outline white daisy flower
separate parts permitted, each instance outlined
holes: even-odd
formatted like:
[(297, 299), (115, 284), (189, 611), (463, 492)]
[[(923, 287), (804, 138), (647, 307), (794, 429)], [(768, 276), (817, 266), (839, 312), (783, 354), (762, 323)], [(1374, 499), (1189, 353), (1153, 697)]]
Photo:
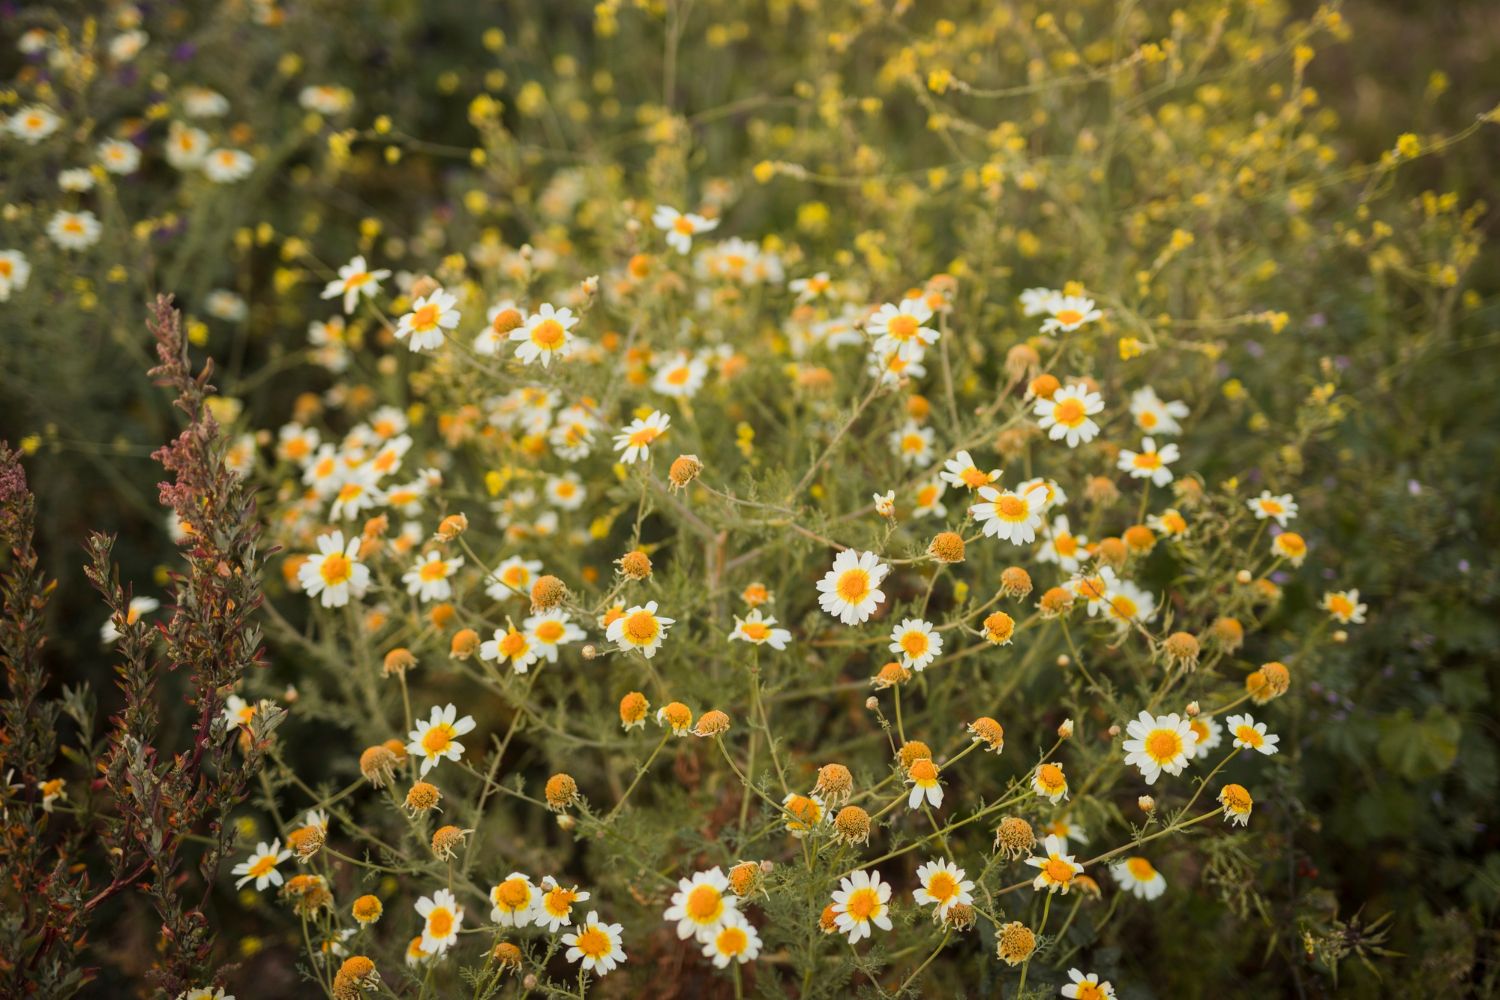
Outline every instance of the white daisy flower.
[(759, 608), (754, 608), (743, 618), (735, 616), (735, 626), (728, 637), (728, 641), (742, 641), (757, 645), (768, 645), (775, 650), (783, 651), (791, 638), (790, 630), (776, 627), (776, 618), (763, 615)]
[(902, 667), (919, 672), (932, 663), (943, 649), (943, 638), (932, 623), (917, 618), (907, 618), (892, 629), (888, 650), (899, 655)]
[(893, 927), (889, 914), (890, 883), (882, 881), (879, 871), (858, 870), (841, 880), (840, 888), (832, 894), (832, 909), (837, 929), (848, 936), (851, 945), (870, 935), (872, 926), (888, 931)]
[(969, 513), (979, 522), (986, 537), (997, 537), (1016, 545), (1030, 544), (1035, 540), (1037, 528), (1041, 525), (1046, 503), (1046, 488), (1038, 482), (1023, 494), (988, 486), (979, 487), (980, 501), (969, 507)]
[(323, 299), (342, 298), (344, 313), (351, 315), (360, 297), (372, 298), (379, 293), (381, 281), (392, 274), (388, 269), (370, 270), (363, 255), (357, 255), (338, 269), (338, 277), (327, 284), (321, 295)]
[(445, 336), (444, 331), (456, 328), (460, 319), (460, 314), (456, 308), (457, 300), (454, 295), (439, 289), (414, 301), (410, 310), (399, 319), (394, 335), (399, 340), (406, 340), (409, 351), (416, 352), (436, 349), (442, 346)]
[(1157, 717), (1143, 710), (1137, 718), (1127, 724), (1127, 738), (1122, 745), (1125, 755), (1124, 762), (1139, 768), (1148, 785), (1154, 785), (1162, 772), (1177, 775), (1197, 756), (1196, 745), (1198, 739), (1189, 719), (1179, 717), (1176, 713)]
[(292, 852), (288, 849), (282, 849), (279, 838), (268, 844), (260, 842), (247, 860), (238, 864), (232, 869), (231, 874), (241, 876), (236, 882), (236, 888), (242, 888), (248, 883), (254, 880), (256, 891), (262, 891), (269, 885), (279, 886), (283, 884), (284, 878), (277, 869), (277, 865), (291, 857)]
[(578, 339), (571, 334), (579, 320), (569, 308), (556, 309), (549, 303), (542, 303), (537, 312), (527, 317), (521, 327), (511, 330), (508, 335), (509, 341), (517, 344), (514, 356), (527, 365), (538, 360), (545, 369), (554, 357), (564, 359), (571, 355), (579, 345)]
[(1138, 856), (1133, 856), (1110, 866), (1111, 873), (1121, 887), (1141, 899), (1152, 900), (1160, 897), (1166, 891), (1166, 881), (1159, 871), (1157, 871), (1148, 859)]
[(912, 892), (917, 904), (935, 906), (934, 916), (939, 917), (946, 915), (951, 908), (958, 904), (970, 905), (973, 901), (972, 891), (974, 882), (965, 878), (965, 870), (948, 860), (938, 859), (919, 866), (916, 873), (921, 886)]
[(420, 557), (402, 576), (402, 581), (407, 584), (408, 593), (416, 596), (423, 602), (448, 600), (452, 595), (452, 587), (449, 579), (464, 563), (464, 557), (444, 558), (439, 552), (431, 551)]
[(568, 961), (580, 963), (582, 970), (601, 976), (606, 975), (627, 959), (621, 943), (623, 931), (622, 925), (617, 923), (607, 924), (600, 922), (597, 913), (590, 911), (576, 932), (563, 935), (560, 942), (567, 947), (565, 956)]
[(416, 721), (416, 728), (409, 732), (409, 742), (406, 748), (410, 755), (421, 758), (420, 774), (424, 776), (444, 759), (455, 761), (461, 760), (465, 748), (456, 738), (472, 731), (476, 727), (472, 716), (456, 717), (456, 706), (451, 703), (443, 707), (432, 706), (429, 719)]
[(617, 644), (620, 650), (626, 652), (636, 650), (648, 659), (652, 658), (660, 647), (667, 630), (676, 620), (657, 615), (657, 601), (649, 601), (646, 605), (631, 607), (609, 625), (606, 632), (606, 639)]
[(1051, 440), (1065, 440), (1069, 448), (1076, 448), (1079, 444), (1091, 441), (1099, 432), (1099, 426), (1090, 416), (1103, 411), (1104, 403), (1099, 393), (1090, 391), (1082, 384), (1073, 384), (1058, 389), (1050, 398), (1036, 400), (1033, 412), (1039, 419), (1040, 428), (1047, 431)]
[(620, 461), (627, 465), (649, 458), (649, 446), (665, 433), (670, 423), (670, 417), (654, 409), (646, 418), (634, 420), (614, 436), (614, 448), (621, 453)]
[(457, 942), (464, 911), (451, 891), (439, 888), (431, 897), (423, 896), (415, 903), (415, 909), (424, 920), (424, 925), (420, 940), (421, 951), (427, 955), (442, 955), (449, 947)]
[(873, 552), (856, 552), (850, 548), (838, 553), (830, 570), (816, 585), (820, 593), (819, 602), (821, 608), (847, 625), (857, 625), (867, 621), (886, 596), (878, 587), (889, 572), (889, 566), (881, 563)]
[(299, 584), (309, 597), (320, 597), (323, 607), (342, 607), (348, 604), (350, 597), (362, 598), (370, 583), (370, 570), (357, 559), (361, 539), (357, 536), (351, 537), (346, 543), (342, 532), (337, 530), (317, 538), (318, 553), (308, 557), (298, 569)]
[(939, 331), (925, 325), (932, 317), (933, 311), (924, 298), (906, 298), (899, 304), (885, 303), (866, 321), (866, 330), (874, 339), (873, 352), (881, 358), (893, 352), (906, 362), (919, 360), (924, 349), (938, 340)]
[(1278, 752), (1279, 735), (1267, 734), (1267, 728), (1265, 722), (1256, 722), (1250, 714), (1228, 716), (1225, 722), (1228, 731), (1233, 737), (1233, 745), (1238, 748), (1251, 749), (1268, 756)]
[(709, 219), (693, 213), (683, 214), (676, 209), (666, 205), (658, 205), (653, 213), (652, 222), (655, 227), (667, 234), (666, 242), (679, 253), (686, 254), (691, 250), (692, 240), (695, 235), (711, 231), (718, 226), (719, 219)]

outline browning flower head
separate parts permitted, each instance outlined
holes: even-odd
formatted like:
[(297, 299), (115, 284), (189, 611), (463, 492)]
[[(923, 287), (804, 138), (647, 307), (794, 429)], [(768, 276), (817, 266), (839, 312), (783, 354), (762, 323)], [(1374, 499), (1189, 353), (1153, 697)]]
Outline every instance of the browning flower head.
[(368, 747), (360, 756), (359, 767), (362, 775), (376, 788), (382, 788), (391, 781), (398, 763), (396, 755), (383, 745)]
[(423, 275), (418, 277), (413, 281), (408, 294), (414, 300), (427, 297), (442, 288), (441, 284), (430, 275)]
[(1006, 962), (1009, 966), (1014, 966), (1029, 959), (1036, 947), (1036, 939), (1034, 933), (1023, 924), (1017, 921), (1012, 921), (1000, 927), (997, 933), (997, 957)]
[(972, 905), (958, 902), (952, 904), (945, 910), (939, 908), (934, 911), (934, 917), (944, 924), (949, 929), (956, 932), (963, 932), (972, 928), (976, 920), (976, 913)]
[(465, 628), (455, 633), (450, 644), (450, 656), (455, 659), (466, 660), (477, 652), (482, 642), (481, 638), (475, 629)]
[[(435, 856), (440, 859), (450, 859), (454, 857), (456, 849), (461, 846), (466, 836), (470, 831), (462, 830), (456, 826), (450, 824), (439, 827), (431, 836), (431, 847)], [(407, 801), (410, 802), (410, 794)]]
[(1061, 381), (1056, 377), (1046, 372), (1033, 378), (1029, 383), (1027, 389), (1028, 397), (1036, 399), (1050, 400), (1061, 387)]
[(567, 599), (568, 593), (566, 586), (558, 577), (551, 575), (541, 575), (533, 583), (530, 594), (532, 613), (539, 613), (559, 606)]
[(1097, 559), (1103, 564), (1118, 569), (1124, 565), (1128, 556), (1128, 550), (1124, 541), (1117, 537), (1106, 537), (1099, 542), (1094, 554)]
[(1005, 368), (1008, 376), (1013, 383), (1017, 383), (1030, 376), (1035, 376), (1041, 364), (1040, 356), (1036, 349), (1025, 343), (1021, 343), (1014, 346), (1008, 351), (1005, 362)]
[(417, 665), (417, 660), (410, 650), (404, 647), (396, 647), (386, 654), (383, 661), (383, 676), (387, 677), (404, 675), (407, 671)]
[(1005, 596), (1023, 599), (1029, 595), (1033, 588), (1031, 576), (1026, 570), (1018, 566), (1011, 566), (1002, 571), (1000, 592)]
[(379, 990), (380, 978), (372, 960), (365, 956), (357, 955), (349, 958), (343, 962), (335, 975), (332, 992), (336, 1000), (356, 1000), (362, 992)]
[(1243, 645), (1244, 639), (1244, 628), (1238, 620), (1226, 615), (1215, 620), (1209, 631), (1210, 638), (1224, 653), (1233, 653)]
[(1092, 877), (1085, 874), (1076, 874), (1073, 879), (1071, 886), (1072, 891), (1079, 893), (1088, 898), (1098, 900), (1102, 894), (1101, 885)]
[(991, 717), (981, 717), (968, 724), (967, 728), (974, 740), (985, 744), (985, 748), (998, 754), (1004, 749), (1004, 730), (1000, 723)]
[(1264, 664), (1246, 677), (1246, 690), (1255, 704), (1265, 704), (1286, 693), (1290, 685), (1290, 674), (1286, 665), (1278, 661), (1272, 661)]
[(323, 847), (327, 833), (323, 827), (316, 825), (308, 825), (294, 830), (287, 837), (287, 847), (292, 850), (299, 863), (305, 863), (317, 854)]
[(834, 818), (835, 835), (842, 841), (849, 844), (863, 844), (867, 842), (871, 829), (871, 821), (867, 810), (855, 805), (848, 805), (841, 809)]
[(743, 861), (732, 867), (728, 873), (731, 890), (739, 897), (746, 897), (758, 889), (764, 874), (761, 864), (753, 861)]
[(1054, 618), (1064, 615), (1072, 608), (1075, 598), (1074, 593), (1065, 587), (1055, 586), (1043, 593), (1038, 605), (1043, 617)]
[(1015, 631), (1015, 620), (1008, 614), (1001, 611), (996, 611), (987, 616), (983, 622), (986, 638), (991, 644), (1002, 645), (1009, 643), (1012, 639)]
[(668, 475), (670, 486), (673, 491), (679, 491), (683, 489), (696, 479), (703, 469), (703, 464), (696, 455), (680, 455), (674, 460), (669, 468)]
[(845, 765), (838, 763), (829, 763), (819, 769), (813, 793), (820, 795), (831, 805), (835, 805), (847, 799), (852, 791), (853, 778), (851, 772)]
[(641, 581), (650, 577), (652, 572), (652, 562), (645, 552), (638, 549), (626, 553), (616, 561), (618, 567), (621, 574), (632, 581)]
[(1197, 669), (1201, 647), (1195, 636), (1185, 631), (1171, 633), (1163, 642), (1162, 649), (1169, 667), (1193, 670)]
[(996, 850), (1000, 851), (1013, 860), (1021, 856), (1032, 848), (1036, 841), (1035, 833), (1030, 823), (1019, 817), (1004, 817), (998, 824), (994, 846)]
[(995, 442), (996, 451), (1005, 459), (1012, 460), (1022, 457), (1027, 449), (1028, 443), (1033, 434), (1029, 427), (1010, 427), (996, 435)]
[(929, 545), (928, 552), (932, 557), (939, 562), (950, 564), (962, 562), (965, 557), (965, 544), (963, 538), (955, 532), (945, 531), (934, 536)]
[(904, 683), (912, 677), (912, 672), (898, 662), (892, 661), (883, 665), (872, 681), (873, 687), (883, 690)]
[(649, 703), (643, 693), (636, 691), (631, 691), (622, 697), (619, 706), (619, 712), (622, 728), (626, 730), (644, 726), (649, 709)]
[(520, 968), (523, 960), (523, 954), (518, 946), (510, 942), (499, 942), (494, 947), (491, 954), (493, 959), (498, 966), (504, 969), (513, 970)]
[(430, 810), (436, 807), (441, 798), (441, 792), (435, 785), (422, 781), (418, 781), (412, 785), (405, 799), (404, 807), (413, 815)]
[(699, 737), (706, 738), (720, 735), (729, 730), (731, 723), (729, 716), (722, 711), (714, 709), (703, 713), (700, 717), (694, 729), (694, 734)]
[(408, 756), (405, 743), (402, 740), (395, 738), (384, 741), (383, 746), (395, 755), (398, 764), (405, 763)]
[(903, 743), (898, 752), (899, 760), (903, 771), (910, 772), (916, 761), (923, 760), (931, 761), (932, 755), (930, 747), (924, 742), (913, 740)]
[(915, 421), (925, 421), (931, 413), (931, 402), (924, 396), (914, 393), (906, 400), (906, 408), (908, 416)]
[(1089, 479), (1084, 488), (1083, 495), (1086, 501), (1095, 507), (1107, 507), (1112, 505), (1120, 498), (1119, 490), (1112, 479), (1104, 476), (1094, 476)]
[(299, 874), (286, 881), (282, 891), (282, 897), (292, 902), (294, 911), (300, 916), (310, 916), (319, 910), (332, 907), (333, 898), (322, 875)]
[(819, 916), (819, 924), (820, 928), (824, 934), (832, 934), (837, 933), (838, 929), (837, 922), (837, 915), (834, 910), (833, 904), (830, 903), (824, 907)]
[(447, 543), (453, 541), (466, 531), (468, 527), (468, 519), (464, 513), (460, 512), (445, 516), (440, 523), (434, 537), (439, 541)]
[(578, 800), (579, 792), (576, 780), (566, 773), (560, 772), (551, 776), (546, 783), (544, 793), (549, 809), (560, 812), (568, 807)]
[(429, 613), (429, 619), (434, 627), (439, 630), (445, 630), (453, 621), (457, 613), (456, 608), (449, 602), (440, 602), (433, 605)]

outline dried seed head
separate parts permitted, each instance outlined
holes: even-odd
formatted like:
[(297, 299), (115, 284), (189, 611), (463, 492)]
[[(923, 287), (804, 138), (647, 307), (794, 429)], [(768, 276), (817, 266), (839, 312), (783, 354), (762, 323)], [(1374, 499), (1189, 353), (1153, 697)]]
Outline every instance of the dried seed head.
[(999, 928), (997, 935), (997, 956), (1012, 967), (1027, 960), (1035, 950), (1036, 942), (1034, 933), (1022, 923), (1013, 921)]
[(1003, 818), (997, 826), (994, 848), (1002, 852), (1012, 859), (1018, 858), (1033, 847), (1036, 840), (1033, 828), (1025, 819), (1013, 816)]
[(1021, 457), (1025, 452), (1032, 433), (1027, 427), (1015, 427), (1006, 429), (998, 434), (995, 440), (995, 446), (998, 453), (1007, 460), (1013, 460)]
[(407, 671), (417, 665), (417, 660), (410, 650), (404, 647), (396, 647), (386, 654), (383, 661), (383, 676), (387, 677), (396, 676), (404, 676)]
[(377, 922), (383, 914), (383, 905), (378, 897), (372, 894), (366, 894), (357, 898), (352, 905), (351, 912), (355, 921), (363, 926), (368, 926)]
[(382, 788), (392, 780), (398, 761), (395, 755), (383, 745), (368, 747), (361, 755), (359, 765), (362, 775), (376, 788)]
[(1027, 392), (1028, 397), (1036, 399), (1051, 399), (1061, 386), (1060, 380), (1051, 374), (1043, 373), (1032, 379), (1028, 385)]
[(872, 684), (878, 689), (884, 690), (903, 683), (911, 678), (912, 672), (896, 661), (891, 661), (882, 666), (876, 677), (872, 679)]
[(668, 475), (671, 489), (675, 491), (682, 490), (697, 478), (703, 469), (703, 464), (696, 455), (680, 455), (670, 465)]
[(694, 729), (694, 735), (704, 738), (718, 736), (729, 730), (731, 723), (729, 716), (722, 711), (714, 709), (703, 713)]
[(1001, 593), (1008, 597), (1023, 599), (1029, 595), (1033, 588), (1031, 576), (1026, 570), (1018, 566), (1011, 566), (1002, 571), (1001, 578)]
[(435, 534), (436, 539), (443, 542), (452, 542), (468, 529), (468, 519), (464, 513), (459, 512), (447, 516), (442, 520)]
[(752, 861), (743, 861), (732, 867), (728, 873), (728, 877), (732, 891), (739, 897), (746, 897), (755, 891), (760, 885), (763, 874), (760, 863)]
[(1164, 640), (1162, 648), (1169, 667), (1178, 667), (1188, 670), (1195, 670), (1198, 666), (1200, 646), (1196, 637), (1186, 631), (1179, 631), (1171, 634)]
[(1034, 376), (1039, 369), (1041, 361), (1039, 353), (1028, 344), (1021, 343), (1014, 346), (1008, 351), (1005, 363), (1005, 367), (1007, 374), (1013, 383), (1018, 382), (1030, 376)]
[[(440, 859), (453, 859), (456, 850), (462, 843), (468, 832), (450, 824), (439, 827), (432, 835), (431, 842), (431, 847), (435, 856)], [(411, 803), (409, 794), (407, 803)]]
[(619, 706), (619, 712), (622, 728), (627, 731), (633, 728), (643, 727), (649, 710), (649, 702), (641, 692), (631, 691), (622, 697)]
[(405, 743), (401, 740), (396, 738), (385, 740), (382, 745), (395, 756), (398, 764), (405, 763), (408, 757)]
[(1053, 618), (1064, 615), (1071, 609), (1074, 602), (1075, 596), (1069, 589), (1059, 586), (1050, 588), (1042, 595), (1038, 606), (1044, 617)]
[(323, 847), (326, 837), (326, 831), (324, 827), (317, 825), (308, 825), (292, 831), (287, 837), (287, 847), (293, 851), (299, 863), (305, 863), (315, 856)]
[(379, 990), (380, 978), (372, 960), (365, 956), (357, 955), (350, 957), (343, 962), (335, 975), (332, 992), (336, 1000), (355, 1000), (365, 991)]
[(500, 942), (495, 945), (492, 951), (492, 957), (497, 965), (502, 968), (512, 970), (520, 968), (523, 958), (522, 952), (518, 946), (510, 942)]
[(965, 544), (962, 536), (955, 532), (947, 531), (938, 534), (932, 539), (928, 548), (928, 553), (936, 560), (943, 563), (952, 564), (964, 561), (965, 555)]
[(641, 581), (651, 577), (652, 567), (651, 561), (645, 552), (637, 549), (626, 553), (616, 561), (620, 571), (626, 578), (635, 581)]
[(1009, 614), (1001, 611), (996, 611), (987, 616), (984, 620), (983, 625), (986, 637), (989, 642), (996, 645), (1008, 644), (1013, 639), (1015, 628), (1015, 622)]
[(916, 761), (923, 760), (931, 761), (932, 755), (930, 747), (924, 742), (913, 740), (905, 742), (899, 749), (898, 755), (902, 769), (909, 772)]
[(1157, 540), (1155, 535), (1147, 525), (1137, 524), (1126, 529), (1122, 536), (1124, 542), (1132, 553), (1143, 555), (1151, 552)]
[(1085, 500), (1095, 507), (1107, 507), (1113, 505), (1119, 498), (1120, 494), (1113, 480), (1103, 476), (1096, 476), (1089, 479), (1085, 486), (1083, 493)]
[(1209, 633), (1211, 641), (1226, 653), (1232, 653), (1240, 648), (1244, 641), (1244, 628), (1238, 620), (1227, 616), (1217, 618), (1210, 628)]
[(578, 800), (579, 792), (576, 780), (566, 773), (560, 772), (551, 776), (545, 784), (545, 797), (550, 809), (560, 812)]
[(1265, 704), (1286, 693), (1290, 685), (1290, 676), (1288, 668), (1280, 661), (1270, 661), (1246, 677), (1246, 690), (1255, 704)]
[(829, 763), (819, 769), (813, 793), (823, 796), (831, 805), (835, 805), (847, 799), (852, 791), (853, 780), (852, 773), (845, 765), (838, 763)]
[(833, 934), (838, 931), (837, 920), (837, 916), (833, 908), (833, 903), (825, 906), (819, 917), (819, 924), (820, 928), (824, 934)]
[(470, 628), (464, 628), (454, 634), (450, 644), (450, 656), (456, 659), (465, 660), (475, 654), (481, 645), (481, 639), (478, 633)]
[(1111, 536), (1103, 539), (1099, 542), (1094, 554), (1103, 564), (1108, 565), (1116, 569), (1122, 568), (1128, 556), (1128, 550), (1124, 541), (1120, 538)]
[(421, 275), (414, 280), (409, 290), (409, 295), (413, 300), (424, 298), (441, 289), (441, 284), (429, 275)]
[(868, 812), (859, 806), (849, 805), (840, 810), (834, 818), (835, 835), (843, 842), (850, 844), (862, 844), (867, 843), (871, 828), (871, 821)]
[(531, 609), (534, 614), (557, 607), (565, 601), (568, 595), (567, 587), (558, 577), (551, 575), (544, 575), (537, 578), (531, 589)]
[(985, 744), (985, 749), (998, 754), (1003, 751), (1004, 743), (1004, 730), (1000, 723), (991, 717), (981, 717), (969, 723), (967, 727), (973, 742), (981, 742)]
[(412, 785), (405, 799), (405, 808), (414, 815), (435, 808), (441, 797), (441, 793), (437, 787), (427, 782), (419, 781)]

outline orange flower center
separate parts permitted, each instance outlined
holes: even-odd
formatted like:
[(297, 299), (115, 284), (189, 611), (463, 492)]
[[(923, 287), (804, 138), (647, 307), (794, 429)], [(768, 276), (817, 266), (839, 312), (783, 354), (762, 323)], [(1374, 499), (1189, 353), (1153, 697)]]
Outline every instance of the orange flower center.
[(495, 894), (498, 902), (508, 909), (514, 910), (526, 905), (530, 897), (530, 891), (527, 885), (520, 879), (508, 879), (498, 887)]
[(1149, 756), (1158, 762), (1165, 762), (1173, 759), (1183, 750), (1183, 741), (1179, 734), (1169, 730), (1159, 729), (1150, 733), (1144, 743), (1144, 747)]
[(1053, 415), (1056, 422), (1069, 427), (1076, 426), (1082, 422), (1086, 416), (1083, 405), (1078, 399), (1068, 398), (1056, 404), (1054, 408)]
[(1082, 321), (1084, 317), (1083, 313), (1075, 309), (1062, 309), (1055, 314), (1058, 321), (1065, 325), (1074, 325)]
[(548, 643), (555, 643), (561, 639), (565, 631), (563, 624), (555, 620), (547, 620), (538, 624), (535, 633), (539, 640)]
[(864, 600), (871, 590), (869, 574), (865, 570), (857, 568), (845, 571), (839, 578), (836, 587), (836, 591), (839, 597), (852, 604), (856, 604)]
[(430, 728), (423, 736), (421, 744), (425, 752), (430, 755), (437, 755), (447, 751), (453, 741), (455, 734), (451, 726), (443, 723)]
[(586, 956), (597, 960), (609, 954), (612, 950), (612, 946), (609, 936), (596, 927), (591, 925), (576, 937), (575, 946)]
[(699, 885), (690, 892), (684, 904), (684, 910), (691, 919), (699, 923), (708, 923), (717, 921), (722, 912), (723, 904), (721, 892), (710, 885)]
[(850, 895), (845, 904), (845, 911), (850, 917), (859, 922), (866, 922), (881, 911), (881, 904), (877, 891), (872, 888), (865, 887), (856, 890)]
[(959, 890), (958, 882), (951, 874), (945, 871), (939, 871), (930, 878), (926, 888), (928, 895), (939, 902), (944, 902), (956, 895)]
[(1069, 863), (1055, 857), (1048, 860), (1043, 868), (1043, 872), (1050, 883), (1067, 885), (1074, 878), (1075, 870)]
[(547, 319), (537, 324), (531, 334), (531, 341), (538, 346), (547, 350), (554, 350), (562, 345), (566, 337), (566, 332), (561, 323), (553, 319)]
[(636, 611), (627, 617), (623, 626), (623, 633), (630, 642), (639, 645), (649, 644), (658, 635), (659, 625), (654, 615), (647, 611)]
[(447, 573), (447, 565), (445, 561), (438, 559), (422, 564), (419, 570), (419, 578), (425, 582), (433, 582), (445, 578)]
[(345, 583), (349, 580), (352, 574), (352, 561), (340, 553), (332, 553), (325, 557), (321, 563), (319, 569), (320, 574), (325, 584), (330, 587)]
[(428, 927), (429, 935), (435, 938), (442, 938), (448, 936), (452, 931), (454, 920), (452, 912), (445, 908), (440, 907), (432, 910), (428, 916)]
[(917, 332), (919, 325), (915, 317), (905, 314), (900, 314), (890, 319), (887, 324), (887, 330), (890, 336), (901, 341), (910, 340)]
[(423, 306), (415, 311), (412, 316), (412, 328), (418, 332), (426, 332), (436, 328), (441, 314), (440, 308), (435, 304), (429, 304)]
[(742, 634), (748, 638), (758, 642), (763, 641), (768, 637), (770, 630), (768, 626), (761, 622), (747, 622), (742, 624), (741, 629)]
[(1156, 873), (1154, 868), (1147, 859), (1139, 857), (1131, 857), (1126, 863), (1127, 868), (1132, 876), (1141, 881), (1147, 881), (1154, 877)]

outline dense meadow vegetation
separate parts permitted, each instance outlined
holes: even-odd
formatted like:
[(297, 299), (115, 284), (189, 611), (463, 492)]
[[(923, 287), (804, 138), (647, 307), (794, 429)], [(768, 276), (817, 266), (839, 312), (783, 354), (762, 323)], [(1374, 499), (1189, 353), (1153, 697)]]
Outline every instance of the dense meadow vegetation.
[(1500, 15), (1488, 4), (904, 0), (604, 0), (598, 3), (101, 2), (0, 4), (0, 936), (0, 997), (986, 997), (1493, 996), (1500, 902), (1500, 729), (1496, 722), (1500, 279), (1491, 245), (1500, 136)]

